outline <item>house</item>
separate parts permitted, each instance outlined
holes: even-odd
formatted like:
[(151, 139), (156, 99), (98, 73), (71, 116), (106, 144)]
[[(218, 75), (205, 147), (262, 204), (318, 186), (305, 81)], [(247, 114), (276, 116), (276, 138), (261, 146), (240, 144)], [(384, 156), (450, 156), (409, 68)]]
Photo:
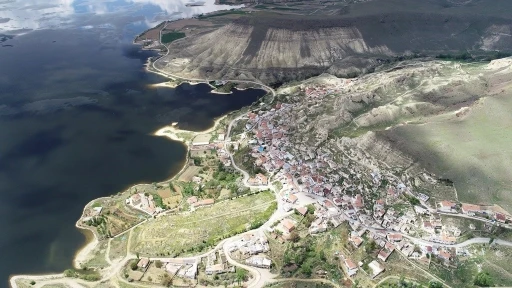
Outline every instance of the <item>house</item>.
[(305, 207), (301, 207), (296, 209), (299, 214), (303, 216), (305, 216), (307, 213), (307, 208)]
[(444, 235), (440, 235), (442, 236), (438, 238), (438, 242), (442, 243), (443, 244), (455, 244), (456, 242), (456, 237)]
[(150, 262), (149, 258), (142, 258), (138, 261), (137, 266), (138, 267), (143, 269), (147, 268)]
[(264, 268), (269, 269), (271, 266), (271, 260), (265, 257), (255, 256), (256, 257), (252, 257), (246, 260), (246, 263), (249, 265), (261, 268)]
[(260, 185), (267, 185), (268, 181), (266, 176), (260, 173), (256, 175), (256, 179), (259, 181)]
[(439, 258), (445, 260), (445, 261), (449, 261), (452, 256), (450, 255), (452, 254), (447, 251), (443, 250), (441, 250), (438, 255)]
[(196, 208), (203, 206), (210, 206), (214, 204), (215, 203), (214, 199), (204, 199), (192, 204), (193, 207)]
[(198, 270), (198, 264), (196, 263), (193, 264), (185, 265), (178, 271), (178, 276), (183, 278), (194, 279), (196, 278)]
[(368, 263), (368, 267), (372, 269), (372, 278), (374, 278), (384, 271), (385, 270), (384, 266), (377, 261), (375, 260), (373, 260), (369, 265)]
[(462, 212), (463, 213), (467, 215), (474, 216), (476, 212), (477, 213), (481, 212), (481, 208), (479, 205), (469, 204), (463, 203), (461, 208)]
[(402, 240), (402, 235), (397, 233), (391, 233), (387, 235), (387, 237), (388, 241), (393, 242), (397, 242)]
[(284, 231), (288, 233), (292, 232), (295, 228), (295, 225), (291, 220), (287, 219), (283, 219), (281, 222), (281, 224), (283, 228)]
[(439, 206), (438, 210), (442, 212), (452, 212), (453, 208), (454, 210), (456, 206), (456, 203), (446, 200), (439, 202)]
[(500, 213), (496, 213), (495, 216), (496, 221), (503, 223), (507, 222), (506, 221), (506, 216), (504, 214)]
[(187, 202), (190, 206), (191, 205), (197, 202), (198, 200), (196, 196), (191, 196), (193, 197), (189, 197), (187, 200)]
[(378, 257), (381, 261), (386, 262), (389, 257), (392, 253), (394, 251), (389, 251), (386, 249), (381, 249), (380, 253), (379, 251)]
[(249, 184), (252, 185), (266, 185), (268, 184), (268, 180), (266, 176), (260, 173), (259, 174), (255, 174), (257, 175), (253, 178), (250, 178), (248, 181)]
[(351, 259), (347, 258), (346, 258), (344, 262), (347, 270), (347, 274), (351, 277), (357, 273), (358, 267)]
[(363, 239), (361, 237), (357, 236), (351, 236), (349, 240), (356, 248), (360, 247), (361, 243), (362, 245)]
[(354, 199), (353, 201), (353, 205), (356, 210), (359, 210), (363, 208), (364, 206), (363, 199), (361, 195), (362, 194), (357, 194)]
[(386, 242), (385, 246), (384, 246), (387, 250), (392, 252), (393, 250), (394, 252), (395, 247), (394, 245), (388, 242)]
[(426, 209), (420, 206), (416, 206), (418, 205), (414, 206), (414, 211), (418, 214), (423, 215), (427, 215), (429, 214), (429, 210)]
[(284, 198), (285, 201), (289, 203), (294, 204), (298, 199), (299, 198), (295, 195), (290, 193), (285, 193)]
[(433, 233), (435, 232), (434, 225), (433, 226), (432, 222), (428, 221), (424, 221), (422, 226), (423, 230), (424, 230), (429, 233)]
[(140, 194), (135, 194), (131, 196), (131, 204), (134, 206), (139, 205), (141, 202), (141, 198)]
[(226, 271), (226, 269), (225, 264), (221, 263), (222, 264), (218, 264), (206, 266), (205, 271), (206, 274), (208, 275), (225, 273)]

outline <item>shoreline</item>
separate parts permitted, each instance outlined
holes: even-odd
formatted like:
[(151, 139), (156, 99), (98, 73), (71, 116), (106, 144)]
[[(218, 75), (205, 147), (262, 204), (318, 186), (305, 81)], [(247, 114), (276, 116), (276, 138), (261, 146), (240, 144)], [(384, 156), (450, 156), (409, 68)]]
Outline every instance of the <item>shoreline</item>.
[[(110, 198), (110, 196), (105, 196), (103, 197), (95, 198), (88, 202), (84, 207), (80, 218), (76, 221), (75, 226), (84, 236), (86, 238), (84, 243), (76, 252), (72, 260), (72, 268), (76, 269), (80, 269), (80, 264), (87, 260), (87, 256), (95, 249), (100, 242), (94, 230), (80, 225), (81, 220), (87, 207), (96, 201), (101, 199)], [(178, 141), (184, 144), (189, 151), (190, 147), (189, 143), (184, 139), (178, 137), (175, 133), (192, 133), (194, 136), (203, 133), (208, 133), (214, 131), (223, 119), (233, 112), (229, 112), (214, 120), (212, 127), (202, 131), (192, 131), (179, 129), (172, 125), (165, 126), (150, 134), (151, 135), (170, 138), (171, 140)], [(16, 280), (23, 279), (38, 281), (36, 280), (47, 280), (64, 279), (66, 278), (63, 273), (52, 273), (48, 274), (35, 274), (11, 275), (9, 278), (10, 287), (18, 287), (14, 285)], [(170, 182), (180, 175), (187, 167), (187, 163), (189, 162), (189, 157), (187, 152), (186, 158), (180, 170), (169, 178), (156, 183), (160, 184)], [(130, 189), (139, 185), (144, 185), (149, 183), (137, 183), (130, 186), (121, 192), (125, 192)], [(173, 131), (170, 133), (165, 133), (169, 129)]]
[[(222, 120), (226, 119), (228, 116), (241, 110), (239, 109), (227, 113), (215, 119), (213, 125), (209, 128), (202, 131), (195, 131), (183, 130), (175, 127), (176, 123), (165, 126), (150, 134), (156, 136), (163, 136), (182, 143), (186, 146), (187, 150), (186, 157), (180, 170), (169, 178), (156, 183), (160, 184), (164, 184), (169, 182), (180, 176), (187, 167), (189, 160), (190, 142), (178, 136), (177, 133), (191, 133), (194, 137), (200, 134), (209, 133), (216, 129)], [(93, 229), (81, 226), (80, 223), (83, 218), (86, 208), (96, 201), (102, 199), (110, 197), (116, 193), (107, 196), (91, 199), (83, 208), (82, 214), (75, 223), (75, 227), (86, 237), (85, 242), (82, 247), (77, 250), (72, 260), (72, 268), (76, 269), (80, 269), (79, 264), (87, 260), (87, 256), (97, 247), (100, 242), (97, 235)], [(62, 273), (38, 274), (29, 275), (25, 274), (15, 275), (10, 275), (8, 280), (11, 287), (18, 287), (16, 280), (24, 279), (37, 281), (46, 280), (68, 279), (67, 281), (77, 280), (74, 278), (68, 278)], [(152, 63), (150, 56), (147, 60), (144, 66), (146, 71), (157, 74), (173, 81), (181, 81), (180, 85), (185, 82), (191, 85), (206, 84), (212, 88), (216, 88), (207, 81), (202, 81), (199, 79), (189, 79), (178, 77), (161, 72), (156, 69), (151, 69)], [(237, 80), (240, 82), (253, 83), (262, 87), (261, 88), (251, 87), (254, 89), (262, 89), (268, 93), (272, 92), (275, 95), (272, 89), (264, 84), (251, 81)], [(167, 87), (174, 88), (178, 86), (170, 87), (173, 85), (168, 81), (151, 85), (155, 87)], [(139, 185), (144, 185), (149, 183), (136, 183), (121, 191), (121, 194)], [(211, 93), (216, 94), (232, 94), (232, 92), (226, 93), (212, 90)], [(240, 90), (245, 90), (250, 88), (241, 88), (243, 89), (233, 88)], [(140, 44), (133, 42), (137, 45), (141, 45)]]

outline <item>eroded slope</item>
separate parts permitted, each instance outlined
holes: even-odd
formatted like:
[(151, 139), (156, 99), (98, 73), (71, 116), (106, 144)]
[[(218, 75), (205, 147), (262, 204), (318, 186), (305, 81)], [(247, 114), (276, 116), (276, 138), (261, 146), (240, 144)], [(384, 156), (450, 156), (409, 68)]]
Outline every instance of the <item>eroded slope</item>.
[(157, 62), (157, 67), (171, 73), (190, 78), (229, 79), (257, 79), (267, 83), (304, 79), (311, 75), (327, 72), (341, 77), (367, 71), (379, 65), (382, 61), (396, 56), (417, 54), (434, 56), (443, 53), (459, 53), (463, 51), (481, 51), (509, 50), (512, 45), (511, 33), (512, 19), (483, 16), (466, 13), (397, 12), (391, 13), (356, 16), (305, 16), (283, 15), (272, 13), (253, 13), (238, 18), (220, 28), (196, 34), (181, 40), (171, 43), (169, 55)]

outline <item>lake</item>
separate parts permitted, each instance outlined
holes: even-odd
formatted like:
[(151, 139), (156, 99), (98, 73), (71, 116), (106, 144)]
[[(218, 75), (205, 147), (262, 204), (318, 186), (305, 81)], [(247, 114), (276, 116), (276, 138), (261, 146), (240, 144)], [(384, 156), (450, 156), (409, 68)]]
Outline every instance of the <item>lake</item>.
[(168, 179), (182, 167), (187, 149), (180, 143), (151, 135), (158, 129), (173, 122), (179, 122), (181, 128), (199, 131), (209, 128), (216, 117), (250, 104), (266, 93), (262, 90), (234, 91), (232, 95), (211, 94), (209, 86), (183, 84), (174, 89), (166, 88), (152, 88), (151, 84), (166, 81), (163, 77), (145, 72), (144, 65), (148, 57), (155, 56), (155, 52), (143, 51), (131, 43), (135, 35), (165, 19), (173, 19), (225, 8), (225, 6), (213, 6), (213, 0), (200, 7), (186, 7), (183, 1), (132, 0), (112, 1), (51, 1), (57, 4), (35, 1), (0, 1), (0, 176), (0, 230), (0, 246), (5, 262), (0, 271), (3, 285), (7, 287), (8, 275), (59, 272), (70, 267), (74, 254), (85, 243), (85, 237), (74, 226), (81, 214), (84, 205), (94, 198), (110, 195), (137, 183), (151, 183)]

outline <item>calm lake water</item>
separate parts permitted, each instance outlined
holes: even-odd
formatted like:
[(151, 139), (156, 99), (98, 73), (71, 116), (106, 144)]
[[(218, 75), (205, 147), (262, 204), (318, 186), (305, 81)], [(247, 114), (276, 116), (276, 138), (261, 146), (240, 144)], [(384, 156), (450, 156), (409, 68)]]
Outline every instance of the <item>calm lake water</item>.
[(151, 135), (159, 128), (172, 122), (179, 122), (182, 128), (202, 130), (211, 126), (215, 117), (250, 104), (265, 94), (263, 90), (236, 91), (231, 95), (211, 94), (209, 86), (184, 84), (174, 89), (149, 87), (165, 80), (157, 75), (146, 73), (143, 66), (147, 58), (156, 54), (142, 51), (130, 43), (135, 35), (164, 19), (172, 19), (224, 8), (215, 6), (209, 2), (203, 7), (185, 7), (186, 2), (162, 0), (86, 1), (47, 1), (0, 1), (0, 58), (0, 197), (0, 250), (5, 261), (0, 270), (1, 287), (7, 286), (8, 275), (17, 274), (59, 272), (70, 267), (75, 251), (84, 244), (85, 238), (74, 226), (85, 204), (95, 198), (111, 194), (137, 183), (163, 181), (181, 168), (186, 150), (182, 144)]

